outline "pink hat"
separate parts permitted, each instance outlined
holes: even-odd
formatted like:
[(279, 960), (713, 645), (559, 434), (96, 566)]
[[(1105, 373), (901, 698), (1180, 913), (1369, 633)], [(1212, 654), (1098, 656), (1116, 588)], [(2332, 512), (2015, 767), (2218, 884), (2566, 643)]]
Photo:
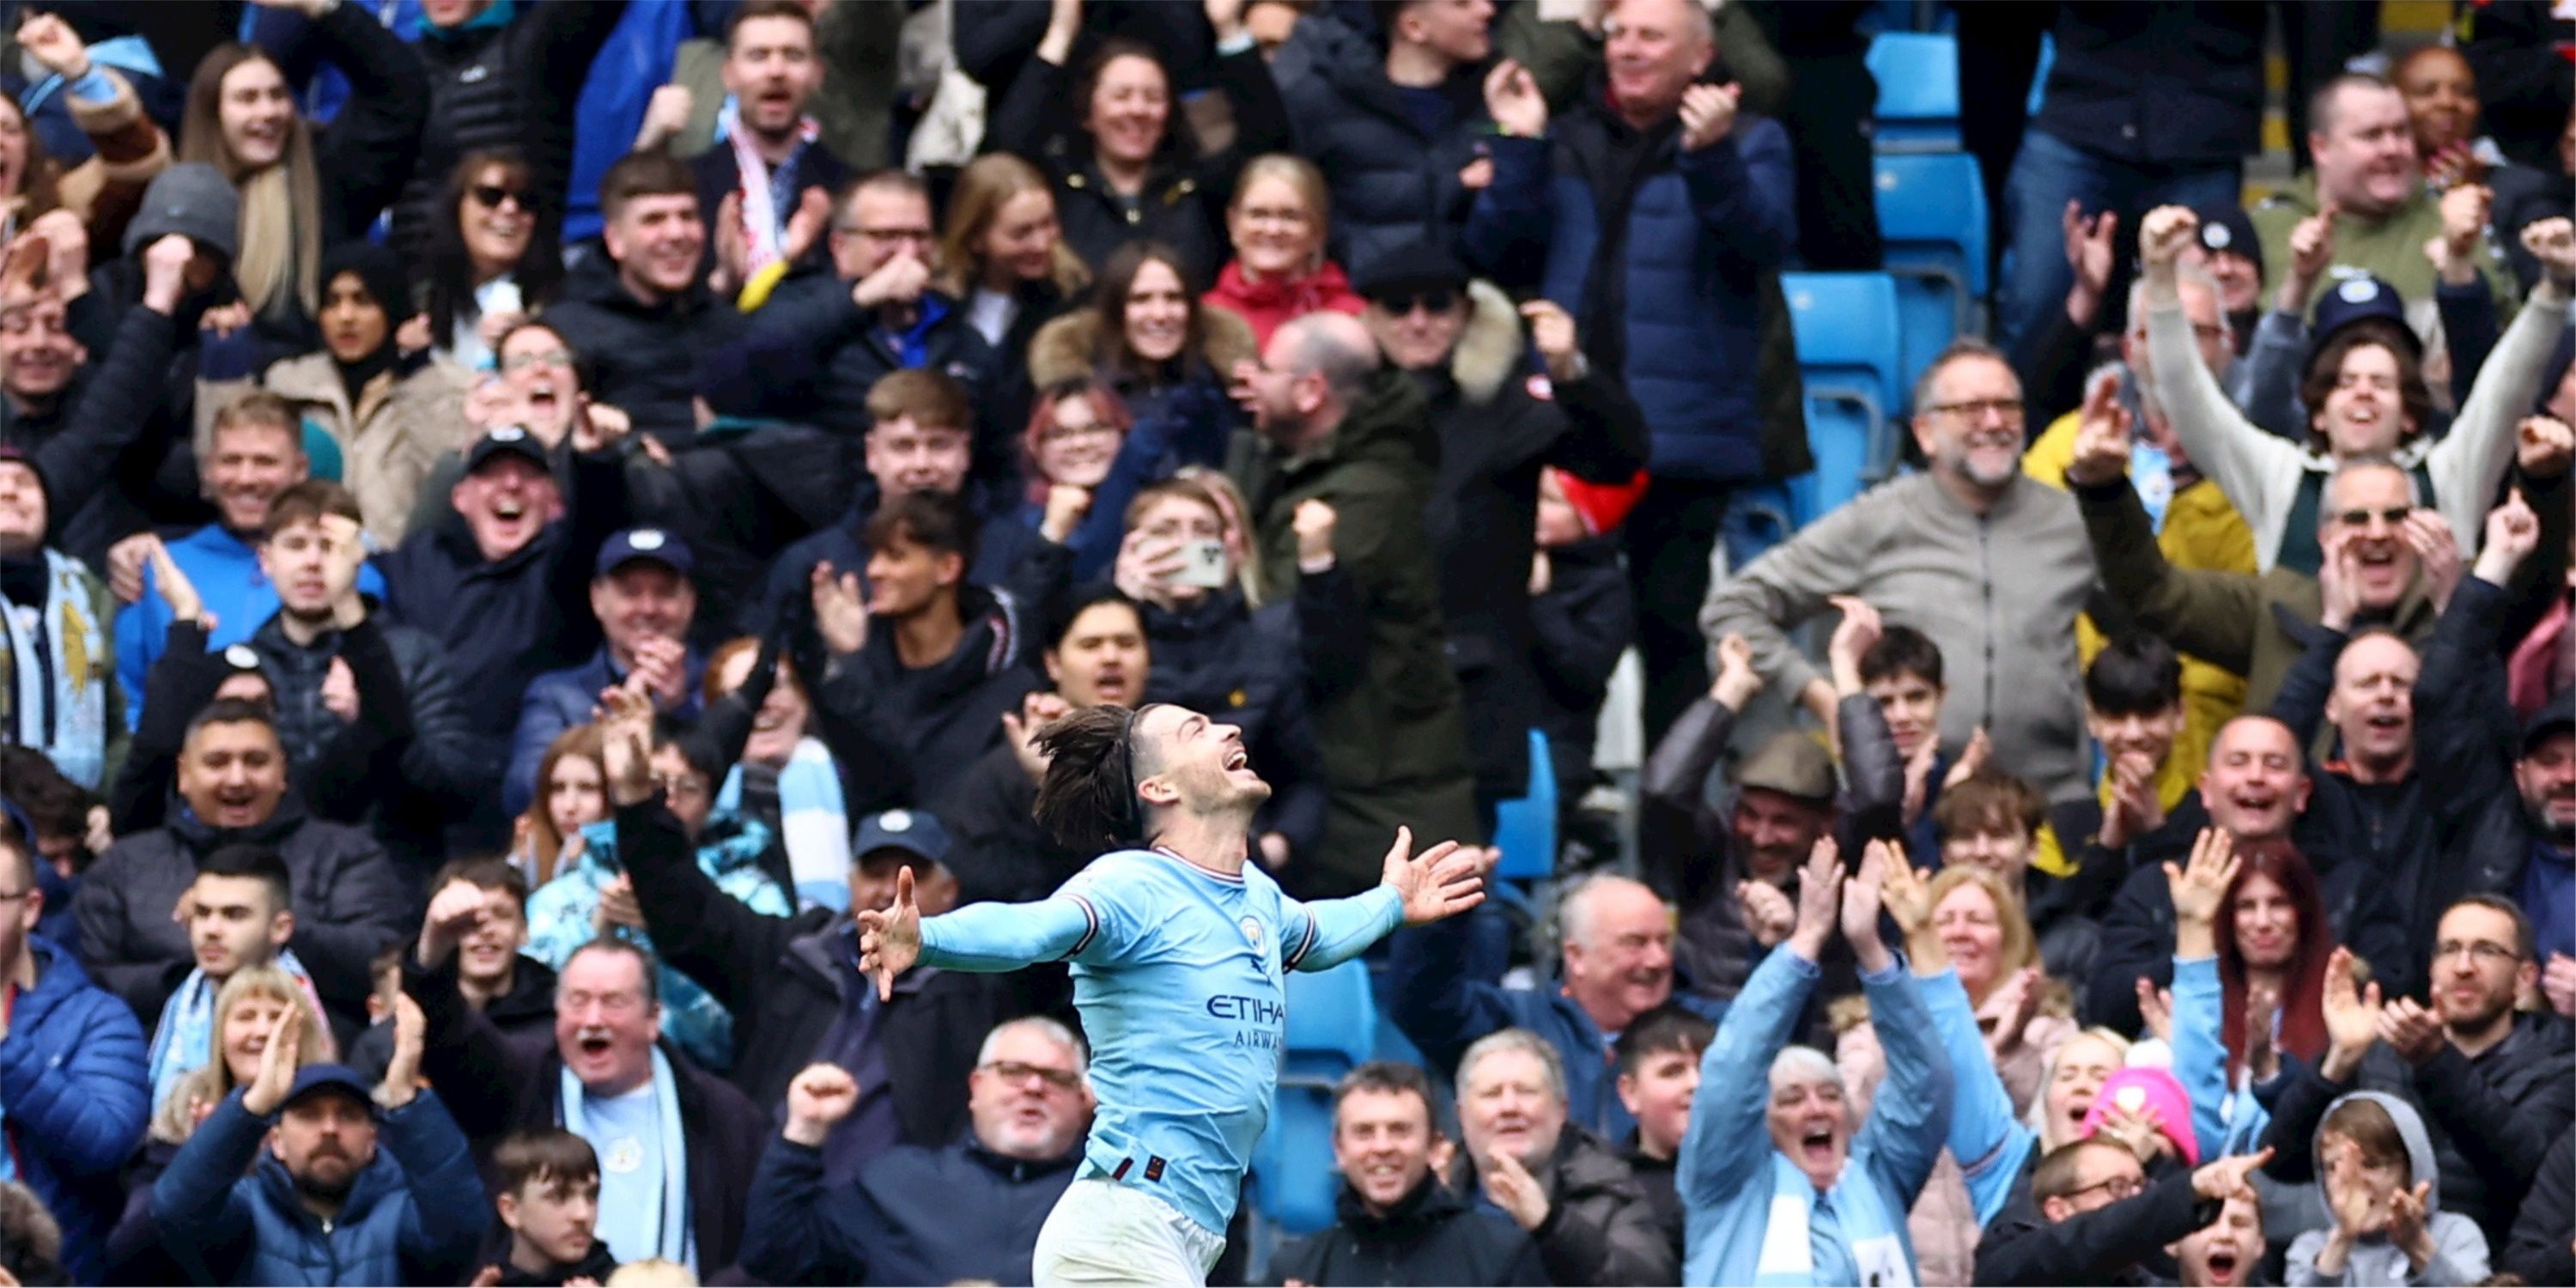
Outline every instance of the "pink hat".
[(2115, 1071), (2106, 1079), (2082, 1122), (2087, 1137), (2095, 1133), (2107, 1113), (2117, 1108), (2133, 1113), (2152, 1108), (2160, 1119), (2162, 1133), (2173, 1142), (2186, 1165), (2197, 1166), (2200, 1159), (2189, 1099), (2181, 1085), (2169, 1072), (2161, 1069), (2132, 1067)]

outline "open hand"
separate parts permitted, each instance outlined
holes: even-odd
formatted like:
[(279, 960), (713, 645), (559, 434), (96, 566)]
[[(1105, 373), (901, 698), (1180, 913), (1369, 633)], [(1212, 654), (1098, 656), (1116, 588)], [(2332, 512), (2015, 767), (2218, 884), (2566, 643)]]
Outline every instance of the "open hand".
[(1414, 857), (1409, 827), (1401, 827), (1383, 862), (1382, 884), (1395, 890), (1401, 898), (1405, 924), (1417, 926), (1465, 912), (1483, 901), (1482, 880), (1492, 861), (1493, 852), (1481, 847), (1462, 847), (1457, 841), (1443, 841)]
[(1785, 892), (1765, 880), (1738, 881), (1735, 891), (1742, 923), (1759, 946), (1767, 950), (1788, 938), (1796, 924), (1796, 909)]
[(277, 1112), (291, 1086), (298, 1067), (302, 1036), (302, 1012), (290, 1006), (281, 1012), (271, 1028), (256, 1071), (244, 1094), (243, 1108), (255, 1117), (266, 1118)]
[(1791, 949), (1811, 962), (1818, 960), (1824, 946), (1835, 929), (1842, 895), (1844, 876), (1837, 843), (1828, 832), (1814, 843), (1808, 861), (1801, 867), (1796, 924), (1789, 941)]
[(1525, 1231), (1535, 1231), (1546, 1221), (1551, 1206), (1543, 1187), (1520, 1160), (1498, 1149), (1485, 1158), (1479, 1172), (1483, 1190), (1488, 1200), (1507, 1214)]
[(1531, 73), (1509, 57), (1497, 61), (1485, 77), (1482, 87), (1484, 103), (1495, 124), (1507, 133), (1518, 137), (1535, 138), (1545, 135), (1549, 119), (1548, 106)]
[(846, 656), (860, 652), (868, 637), (869, 615), (857, 572), (835, 574), (832, 564), (827, 560), (817, 563), (809, 575), (810, 592), (816, 629), (827, 649), (834, 655)]

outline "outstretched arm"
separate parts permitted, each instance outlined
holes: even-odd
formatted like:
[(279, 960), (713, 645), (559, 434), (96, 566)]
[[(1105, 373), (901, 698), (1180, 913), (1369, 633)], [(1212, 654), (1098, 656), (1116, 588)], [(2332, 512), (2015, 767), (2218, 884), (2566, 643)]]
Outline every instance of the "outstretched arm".
[(1032, 964), (1070, 959), (1098, 935), (1098, 914), (1080, 896), (1060, 895), (1036, 902), (1019, 904), (980, 903), (918, 923), (920, 964), (973, 972), (1007, 972)]

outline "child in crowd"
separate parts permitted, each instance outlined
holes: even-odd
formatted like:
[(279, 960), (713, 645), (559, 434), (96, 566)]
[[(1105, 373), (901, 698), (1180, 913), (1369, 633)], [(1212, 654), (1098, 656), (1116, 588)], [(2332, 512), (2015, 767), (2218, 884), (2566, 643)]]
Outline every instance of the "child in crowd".
[(495, 1208), (509, 1235), (504, 1262), (488, 1266), (472, 1281), (481, 1288), (497, 1285), (597, 1285), (607, 1283), (619, 1266), (596, 1233), (601, 1180), (597, 1156), (591, 1145), (578, 1135), (559, 1129), (514, 1131), (495, 1148), (492, 1163)]

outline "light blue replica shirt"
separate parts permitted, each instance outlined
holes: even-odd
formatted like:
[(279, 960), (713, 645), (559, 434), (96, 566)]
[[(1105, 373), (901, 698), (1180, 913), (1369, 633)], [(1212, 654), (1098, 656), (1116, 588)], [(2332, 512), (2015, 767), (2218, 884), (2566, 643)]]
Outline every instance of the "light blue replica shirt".
[(1357, 955), (1401, 923), (1398, 892), (1384, 886), (1352, 898), (1305, 904), (1287, 897), (1258, 866), (1228, 876), (1168, 850), (1124, 850), (1100, 856), (1046, 900), (1018, 905), (978, 904), (921, 923), (921, 965), (998, 973), (1045, 961), (1071, 961), (1076, 1005), (1093, 1048), (1090, 1076), (1099, 1103), (1086, 1148), (1087, 1169), (1162, 1198), (1203, 1228), (1221, 1236), (1232, 1216), (1252, 1148), (1266, 1123), (1284, 1053), (1284, 971), (1325, 969)]
[(590, 1138), (601, 1167), (596, 1233), (622, 1263), (661, 1255), (657, 1225), (665, 1187), (661, 1149), (661, 1128), (654, 1085), (649, 1083), (621, 1096), (589, 1097), (584, 1102)]

